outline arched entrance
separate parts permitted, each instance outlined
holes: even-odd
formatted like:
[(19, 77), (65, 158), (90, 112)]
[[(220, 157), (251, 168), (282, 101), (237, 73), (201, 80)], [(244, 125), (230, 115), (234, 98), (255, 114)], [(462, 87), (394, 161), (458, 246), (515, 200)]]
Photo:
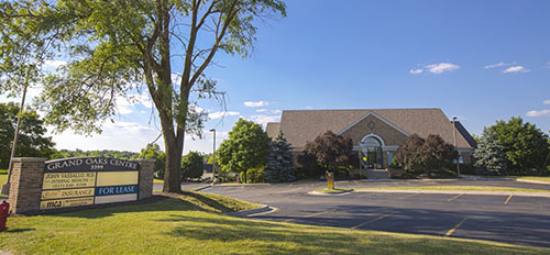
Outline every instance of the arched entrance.
[(383, 168), (383, 152), (382, 148), (384, 145), (382, 138), (374, 134), (369, 134), (362, 139), (360, 144), (361, 150), (361, 162), (362, 168), (367, 169), (372, 169)]

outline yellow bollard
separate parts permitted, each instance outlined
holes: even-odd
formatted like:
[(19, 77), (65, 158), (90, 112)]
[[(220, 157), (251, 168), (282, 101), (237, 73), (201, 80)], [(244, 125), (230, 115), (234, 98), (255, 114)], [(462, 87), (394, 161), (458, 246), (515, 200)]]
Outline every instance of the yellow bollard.
[(335, 187), (334, 182), (334, 174), (332, 172), (328, 172), (327, 170), (326, 174), (327, 184), (327, 189), (330, 190), (334, 190)]

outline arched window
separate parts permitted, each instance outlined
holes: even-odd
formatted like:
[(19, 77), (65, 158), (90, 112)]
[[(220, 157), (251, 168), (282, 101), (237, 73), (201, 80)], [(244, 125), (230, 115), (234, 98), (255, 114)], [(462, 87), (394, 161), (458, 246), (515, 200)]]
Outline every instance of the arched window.
[(378, 147), (382, 146), (382, 145), (381, 141), (377, 138), (373, 136), (369, 136), (364, 139), (363, 144), (367, 147)]

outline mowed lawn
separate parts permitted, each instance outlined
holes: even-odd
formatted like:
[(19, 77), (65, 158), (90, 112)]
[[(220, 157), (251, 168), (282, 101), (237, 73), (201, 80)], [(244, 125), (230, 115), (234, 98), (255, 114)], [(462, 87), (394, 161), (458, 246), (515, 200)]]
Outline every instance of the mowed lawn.
[(364, 188), (356, 189), (356, 191), (365, 191), (388, 190), (416, 191), (434, 191), (457, 192), (469, 192), (467, 191), (476, 192), (474, 191), (483, 192), (513, 192), (536, 193), (549, 193), (550, 195), (550, 190), (541, 189), (519, 188), (511, 187), (489, 186), (470, 186), (448, 185), (427, 185), (425, 186), (386, 186), (380, 187)]
[(0, 169), (0, 185), (2, 185), (6, 183), (7, 181), (7, 170), (3, 169)]
[(535, 181), (540, 182), (544, 182), (550, 184), (550, 177), (519, 177), (516, 179), (520, 180)]
[[(3, 169), (0, 169), (0, 187), (6, 183), (7, 181), (7, 170)], [(0, 198), (7, 198), (2, 194), (0, 194)]]
[(207, 195), (199, 193), (187, 193), (176, 198), (162, 199), (155, 202), (43, 216), (19, 216), (10, 218), (9, 231), (0, 234), (0, 250), (9, 251), (15, 254), (477, 254), (550, 254), (549, 249), (510, 245), (500, 243), (457, 239), (429, 236), (353, 230), (346, 229), (251, 220), (224, 215), (220, 213), (255, 207), (255, 205), (220, 196)]

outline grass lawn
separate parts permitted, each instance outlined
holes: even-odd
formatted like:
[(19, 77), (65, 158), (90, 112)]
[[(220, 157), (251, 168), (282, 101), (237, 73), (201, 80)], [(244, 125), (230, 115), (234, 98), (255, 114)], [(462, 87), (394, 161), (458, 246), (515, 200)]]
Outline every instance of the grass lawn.
[(356, 191), (382, 190), (409, 190), (413, 191), (417, 190), (422, 191), (471, 191), (494, 192), (546, 192), (550, 193), (550, 190), (538, 189), (519, 188), (509, 187), (487, 186), (470, 186), (448, 185), (441, 186), (433, 185), (427, 186), (388, 186), (380, 187), (366, 188), (356, 189)]
[[(0, 169), (0, 187), (6, 183), (7, 181), (7, 170), (3, 169)], [(0, 194), (0, 198), (7, 198), (2, 194)]]
[(517, 180), (526, 180), (531, 181), (548, 182), (546, 183), (550, 184), (550, 177), (518, 177)]
[(550, 250), (491, 242), (466, 240), (429, 236), (343, 229), (342, 228), (320, 227), (287, 223), (278, 223), (224, 216), (221, 212), (249, 208), (255, 205), (223, 197), (207, 195), (200, 193), (189, 193), (170, 199), (165, 199), (151, 203), (122, 206), (51, 215), (33, 216), (17, 216), (9, 219), (9, 230), (0, 234), (0, 250), (9, 251), (15, 254), (368, 254), (542, 254), (549, 254)]
[(2, 185), (6, 183), (7, 181), (7, 170), (3, 169), (0, 169), (0, 185)]

